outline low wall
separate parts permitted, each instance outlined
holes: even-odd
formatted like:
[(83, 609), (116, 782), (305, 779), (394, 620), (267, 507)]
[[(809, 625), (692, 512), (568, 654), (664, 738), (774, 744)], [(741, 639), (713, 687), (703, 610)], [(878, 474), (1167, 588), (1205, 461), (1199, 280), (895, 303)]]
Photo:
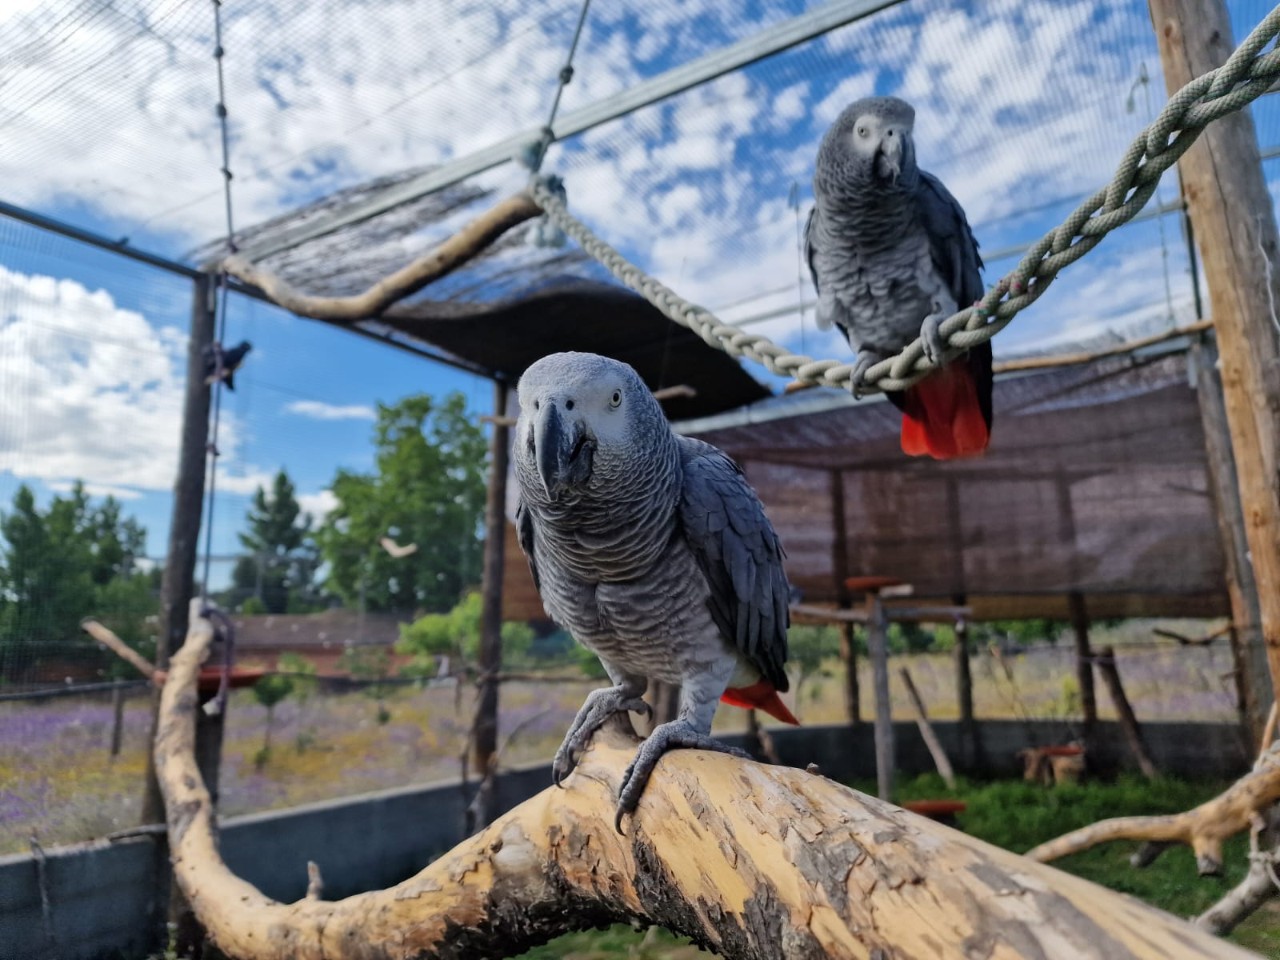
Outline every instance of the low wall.
[[(316, 860), (326, 881), (325, 898), (336, 898), (401, 882), (462, 838), (463, 798), (456, 782), (403, 788), (224, 820), (221, 825), (221, 851), (230, 868), (272, 898), (290, 902), (305, 894), (307, 859)], [(140, 960), (159, 949), (152, 921), (167, 900), (167, 881), (159, 843), (148, 837), (112, 843), (96, 842), (48, 850), (42, 865), (31, 855), (0, 856), (0, 956), (9, 960), (45, 960)], [(1248, 760), (1237, 727), (1217, 724), (1151, 723), (1142, 728), (1152, 755), (1163, 772), (1184, 777), (1233, 777), (1246, 770)], [(868, 722), (854, 729), (844, 726), (789, 728), (772, 732), (782, 762), (796, 766), (818, 763), (824, 774), (838, 780), (874, 779), (873, 731)], [(1001, 776), (1021, 773), (1017, 750), (1067, 739), (1062, 723), (986, 721), (978, 725), (988, 774)], [(504, 772), (498, 779), (498, 808), (505, 812), (550, 785), (549, 765)], [(906, 776), (932, 769), (932, 762), (913, 723), (895, 723), (897, 767)], [(1103, 723), (1091, 762), (1102, 771), (1131, 767), (1115, 725)], [(972, 759), (963, 761), (957, 724), (937, 722), (934, 729), (958, 767), (975, 773)]]

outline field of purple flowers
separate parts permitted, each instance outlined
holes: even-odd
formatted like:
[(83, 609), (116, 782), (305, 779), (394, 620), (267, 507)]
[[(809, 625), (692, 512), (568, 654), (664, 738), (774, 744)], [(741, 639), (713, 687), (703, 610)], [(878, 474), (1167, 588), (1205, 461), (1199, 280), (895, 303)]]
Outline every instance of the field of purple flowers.
[[(474, 703), (468, 688), (397, 686), (377, 700), (367, 691), (295, 694), (274, 707), (270, 752), (262, 754), (268, 714), (248, 689), (235, 692), (229, 706), (221, 781), (221, 811), (232, 815), (422, 782), (456, 778)], [(120, 756), (109, 756), (113, 717), (109, 694), (0, 704), (0, 854), (26, 850), (33, 834), (45, 845), (89, 839), (135, 825), (139, 820), (149, 720), (149, 697), (135, 695), (125, 703)], [(1232, 721), (1234, 715), (1230, 652), (1222, 640), (1209, 648), (1139, 645), (1118, 648), (1119, 669), (1140, 720)], [(973, 658), (975, 705), (979, 717), (1072, 720), (1079, 714), (1073, 652), (1063, 644), (1035, 648), (1000, 662), (986, 652)], [(511, 765), (549, 759), (586, 692), (600, 681), (586, 680), (559, 684), (510, 683), (501, 692), (502, 763)], [(890, 682), (896, 717), (912, 717), (896, 668), (907, 665), (934, 718), (947, 719), (958, 715), (953, 660), (943, 653), (893, 657)], [(788, 696), (803, 722), (819, 724), (843, 720), (841, 667), (836, 662)], [(745, 715), (727, 707), (717, 715), (718, 730), (742, 730)], [(864, 718), (871, 709), (869, 668), (860, 661)], [(1113, 636), (1098, 636), (1099, 643), (1149, 639), (1123, 629)], [(1102, 716), (1114, 715), (1104, 691), (1098, 690)]]

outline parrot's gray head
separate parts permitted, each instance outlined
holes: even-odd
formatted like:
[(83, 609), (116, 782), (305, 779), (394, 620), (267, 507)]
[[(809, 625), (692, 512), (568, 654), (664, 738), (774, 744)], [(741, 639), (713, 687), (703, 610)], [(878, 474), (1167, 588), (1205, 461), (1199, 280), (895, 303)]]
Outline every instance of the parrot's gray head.
[(603, 490), (641, 471), (637, 462), (655, 452), (654, 442), (671, 433), (658, 402), (632, 367), (616, 360), (590, 353), (564, 352), (544, 357), (529, 367), (518, 382), (520, 411), (516, 431), (517, 456), (522, 485), (537, 482), (546, 499), (553, 502), (592, 489)]
[(913, 132), (915, 112), (911, 105), (897, 97), (874, 97), (859, 99), (845, 109), (824, 137), (819, 154), (819, 164), (833, 166), (844, 176), (852, 175), (861, 180), (893, 184), (915, 179), (915, 163)]

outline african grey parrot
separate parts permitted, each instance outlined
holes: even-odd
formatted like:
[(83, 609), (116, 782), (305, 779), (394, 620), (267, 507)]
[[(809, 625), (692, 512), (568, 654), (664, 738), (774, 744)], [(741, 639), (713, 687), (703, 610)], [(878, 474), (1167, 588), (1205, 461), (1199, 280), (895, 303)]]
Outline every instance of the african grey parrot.
[(635, 371), (625, 363), (589, 353), (556, 353), (528, 367), (518, 385), (520, 410), (512, 452), (520, 497), (516, 517), (519, 539), (547, 613), (600, 659), (614, 686), (590, 692), (554, 758), (553, 777), (560, 785), (595, 732), (613, 713), (650, 710), (641, 698), (650, 679), (682, 685), (678, 719), (658, 726), (643, 744), (623, 778), (616, 819), (633, 810), (659, 758), (669, 748), (686, 747), (742, 754), (709, 736), (717, 701), (759, 708), (788, 723), (797, 722), (777, 694), (787, 690), (788, 583), (782, 565), (783, 549), (757, 498), (735, 463), (715, 446), (673, 434), (658, 403)]
[[(820, 144), (814, 180), (815, 205), (806, 227), (806, 255), (819, 297), (816, 316), (820, 327), (838, 326), (859, 355), (853, 376), (855, 395), (868, 367), (898, 352), (918, 335), (924, 340), (926, 356), (937, 363), (945, 348), (937, 328), (942, 320), (983, 296), (979, 250), (962, 208), (938, 179), (917, 167), (913, 140), (914, 108), (896, 97), (859, 99), (843, 111)], [(990, 343), (982, 343), (905, 391), (885, 394), (904, 414), (900, 442), (905, 453), (947, 459), (983, 453), (988, 445), (992, 418), (992, 357)]]

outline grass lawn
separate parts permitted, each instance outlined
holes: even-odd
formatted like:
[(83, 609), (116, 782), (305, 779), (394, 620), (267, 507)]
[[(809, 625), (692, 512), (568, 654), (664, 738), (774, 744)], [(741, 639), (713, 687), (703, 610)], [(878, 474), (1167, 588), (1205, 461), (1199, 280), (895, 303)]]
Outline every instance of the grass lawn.
[[(957, 791), (947, 791), (939, 778), (931, 774), (899, 784), (899, 801), (956, 796), (969, 804), (958, 823), (966, 833), (1019, 853), (1065, 832), (1108, 817), (1181, 812), (1217, 795), (1226, 784), (1215, 782), (1194, 782), (1166, 779), (1154, 784), (1128, 776), (1115, 782), (1046, 788), (1017, 781), (959, 784)], [(1239, 836), (1226, 845), (1224, 877), (1198, 877), (1191, 851), (1182, 847), (1169, 849), (1151, 867), (1132, 869), (1127, 859), (1137, 846), (1133, 843), (1111, 843), (1056, 862), (1056, 866), (1115, 890), (1130, 894), (1182, 917), (1200, 913), (1241, 880), (1246, 870), (1247, 837)], [(635, 932), (623, 925), (604, 930), (571, 934), (522, 955), (527, 960), (690, 960), (707, 954), (662, 931)], [(1232, 934), (1230, 939), (1263, 955), (1280, 960), (1280, 905), (1261, 908)], [(856, 788), (873, 792), (875, 784), (857, 783)]]

